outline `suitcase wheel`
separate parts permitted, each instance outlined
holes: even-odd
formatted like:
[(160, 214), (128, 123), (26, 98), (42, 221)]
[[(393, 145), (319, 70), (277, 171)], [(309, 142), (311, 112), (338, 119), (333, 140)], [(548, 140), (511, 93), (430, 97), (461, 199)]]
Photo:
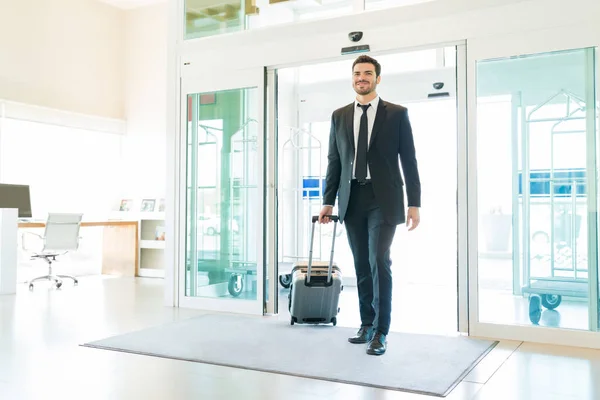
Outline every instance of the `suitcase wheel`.
[(337, 318), (335, 317), (333, 317), (331, 321), (334, 327), (335, 326), (337, 325)]
[(295, 317), (291, 317), (290, 324), (293, 326), (295, 322)]
[(283, 274), (279, 275), (279, 282), (285, 289), (289, 288), (292, 281), (292, 277), (291, 274)]

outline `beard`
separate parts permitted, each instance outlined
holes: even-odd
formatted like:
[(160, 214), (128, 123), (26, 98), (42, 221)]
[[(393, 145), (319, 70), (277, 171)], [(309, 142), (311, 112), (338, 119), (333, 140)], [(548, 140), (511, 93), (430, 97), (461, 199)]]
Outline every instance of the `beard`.
[(369, 84), (371, 83), (366, 83), (362, 86), (361, 87), (358, 83), (354, 85), (354, 89), (357, 94), (362, 95), (366, 95), (370, 94), (373, 90), (373, 85)]

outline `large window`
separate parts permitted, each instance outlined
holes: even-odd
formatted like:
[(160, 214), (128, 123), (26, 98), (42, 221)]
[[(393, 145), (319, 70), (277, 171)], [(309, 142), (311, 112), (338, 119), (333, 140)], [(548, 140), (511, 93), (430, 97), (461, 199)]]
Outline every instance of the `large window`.
[(279, 24), (289, 23), (298, 21), (336, 16), (353, 12), (353, 0), (304, 0), (300, 1), (278, 0), (185, 0), (185, 39), (191, 39), (258, 28)]
[(410, 5), (427, 2), (433, 0), (365, 0), (364, 6), (352, 0), (185, 0), (185, 30), (184, 35), (185, 39), (192, 39), (248, 30), (283, 24), (316, 19), (336, 17), (366, 10), (378, 9)]
[(0, 182), (30, 185), (33, 217), (44, 220), (49, 212), (83, 212), (87, 218), (106, 218), (118, 202), (121, 191), (121, 135), (70, 128), (62, 126), (5, 118), (2, 122), (2, 130), (0, 138)]

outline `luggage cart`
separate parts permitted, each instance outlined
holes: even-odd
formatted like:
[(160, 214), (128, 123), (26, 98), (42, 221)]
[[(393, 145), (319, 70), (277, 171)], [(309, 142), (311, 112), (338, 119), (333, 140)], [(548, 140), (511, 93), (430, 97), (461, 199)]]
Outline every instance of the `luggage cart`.
[[(228, 168), (214, 171), (213, 179), (199, 182), (199, 172), (193, 169), (191, 175), (192, 186), (199, 189), (190, 191), (190, 207), (203, 210), (204, 206), (200, 201), (198, 193), (213, 191), (226, 181), (229, 186), (228, 190), (222, 198), (218, 221), (211, 221), (215, 218), (204, 218), (197, 220), (211, 223), (204, 229), (199, 241), (197, 237), (197, 228), (189, 243), (189, 249), (185, 268), (190, 274), (190, 296), (195, 296), (198, 289), (199, 271), (209, 276), (208, 286), (227, 283), (227, 290), (232, 297), (239, 297), (247, 284), (256, 279), (257, 271), (257, 261), (249, 261), (257, 258), (248, 255), (255, 247), (250, 241), (250, 235), (241, 234), (248, 228), (244, 218), (235, 218), (239, 215), (252, 215), (255, 206), (249, 203), (249, 192), (259, 187), (252, 180), (254, 176), (249, 165), (253, 162), (250, 156), (258, 150), (257, 133), (250, 128), (257, 125), (257, 120), (249, 118), (229, 137), (229, 145), (224, 147), (229, 155)], [(197, 164), (202, 153), (205, 157), (212, 155), (215, 159), (219, 159), (219, 150), (222, 146), (223, 128), (200, 123), (194, 128), (197, 132), (192, 135), (192, 148), (203, 149), (199, 154), (192, 152), (194, 159), (192, 164)], [(216, 283), (211, 283), (210, 275), (217, 276)], [(227, 227), (227, 235), (222, 232), (223, 227)], [(233, 170), (237, 176), (230, 176)]]
[(250, 216), (257, 207), (249, 202), (252, 197), (251, 192), (258, 188), (252, 166), (253, 162), (249, 155), (258, 151), (257, 133), (250, 128), (251, 124), (257, 126), (258, 120), (249, 117), (231, 137), (230, 171), (237, 171), (239, 176), (231, 176), (230, 183), (230, 189), (231, 199), (228, 205), (229, 209), (228, 221), (231, 235), (228, 245), (230, 267), (223, 270), (230, 275), (228, 282), (228, 292), (234, 297), (240, 296), (250, 279), (256, 279), (257, 271), (257, 262), (248, 261), (256, 258), (248, 254), (257, 247), (250, 241), (255, 237), (249, 230), (246, 218), (236, 220), (235, 215)]
[[(196, 211), (191, 214), (197, 217), (196, 230), (191, 232), (187, 257), (186, 258), (186, 271), (189, 271), (189, 284), (190, 296), (196, 296), (198, 288), (199, 276), (200, 270), (204, 273), (214, 273), (216, 270), (215, 266), (205, 259), (204, 255), (211, 251), (205, 240), (199, 241), (197, 236), (198, 224), (201, 216), (196, 214), (198, 209), (203, 209), (203, 204), (199, 206), (199, 201), (204, 198), (204, 193), (215, 190), (217, 187), (214, 183), (210, 184), (199, 184), (200, 177), (197, 168), (192, 168), (190, 172), (190, 187), (196, 187), (198, 190), (190, 190), (189, 195), (188, 203), (191, 208)], [(200, 122), (196, 124), (191, 124), (190, 128), (192, 133), (190, 139), (188, 139), (192, 149), (189, 155), (192, 165), (197, 165), (201, 153), (205, 155), (212, 154), (217, 160), (220, 144), (220, 139), (223, 131), (222, 127), (208, 125)], [(215, 183), (218, 179), (218, 175), (215, 172)], [(197, 119), (197, 114), (193, 119)]]
[[(280, 231), (280, 250), (282, 257), (279, 263), (279, 283), (285, 288), (289, 288), (292, 280), (292, 265), (302, 257), (305, 240), (303, 235), (306, 225), (304, 216), (314, 215), (316, 209), (320, 210), (324, 179), (319, 179), (322, 169), (322, 142), (308, 130), (296, 127), (289, 127), (289, 137), (282, 146), (282, 153), (279, 158), (280, 164), (279, 194), (281, 215), (285, 215), (285, 218), (279, 218), (278, 223)], [(305, 167), (311, 168), (316, 165), (318, 173), (314, 177), (312, 173), (305, 174)], [(289, 237), (287, 229), (291, 227), (290, 232), (294, 232), (293, 237)]]
[[(588, 298), (588, 264), (587, 245), (581, 250), (579, 235), (582, 226), (583, 218), (577, 208), (587, 208), (586, 178), (586, 168), (555, 168), (555, 139), (557, 135), (586, 134), (585, 123), (585, 102), (570, 93), (561, 91), (532, 110), (524, 121), (524, 133), (523, 170), (520, 174), (520, 188), (521, 206), (523, 210), (523, 282), (522, 293), (529, 294), (529, 315), (532, 323), (537, 324), (541, 317), (541, 305), (550, 310), (557, 308), (561, 303), (563, 296), (578, 298)], [(529, 171), (529, 157), (530, 125), (537, 122), (553, 123), (550, 133), (550, 165), (548, 169)], [(566, 97), (566, 114), (560, 118), (537, 118), (536, 112), (555, 101), (560, 96)], [(538, 230), (531, 234), (532, 207), (549, 208), (549, 232)], [(530, 238), (546, 240), (549, 252), (532, 257)], [(537, 269), (545, 269), (546, 273), (532, 272), (532, 260), (538, 262)]]

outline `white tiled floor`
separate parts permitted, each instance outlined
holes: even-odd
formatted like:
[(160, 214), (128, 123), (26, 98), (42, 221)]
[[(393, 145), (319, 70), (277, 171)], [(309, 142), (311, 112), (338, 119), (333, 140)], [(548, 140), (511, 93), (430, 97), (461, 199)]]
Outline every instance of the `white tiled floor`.
[[(253, 371), (92, 349), (78, 346), (84, 342), (197, 315), (200, 311), (164, 307), (162, 303), (162, 279), (89, 277), (81, 279), (78, 288), (67, 285), (60, 292), (39, 284), (32, 293), (22, 284), (16, 296), (0, 296), (0, 400), (43, 399), (177, 400), (182, 399), (307, 400), (312, 399), (413, 400), (430, 398), (417, 395)], [(447, 398), (451, 400), (472, 400), (600, 399), (600, 351), (536, 345), (527, 343), (503, 341), (467, 376)]]

